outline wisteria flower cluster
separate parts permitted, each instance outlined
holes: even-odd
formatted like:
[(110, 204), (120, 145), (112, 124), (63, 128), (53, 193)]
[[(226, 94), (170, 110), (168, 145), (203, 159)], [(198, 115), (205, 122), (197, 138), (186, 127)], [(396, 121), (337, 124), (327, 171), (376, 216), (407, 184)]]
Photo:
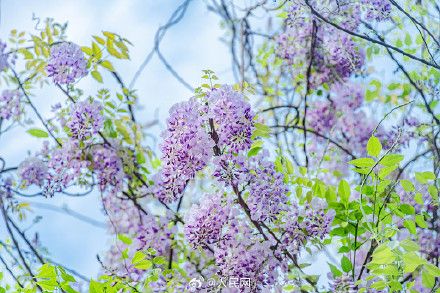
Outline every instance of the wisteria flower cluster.
[(307, 16), (306, 8), (301, 4), (293, 4), (290, 9), (288, 18), (286, 22), (286, 30), (278, 38), (278, 54), (291, 65), (298, 69), (300, 74), (307, 75), (309, 64), (312, 71), (309, 80), (314, 88), (326, 83), (334, 83), (347, 78), (354, 73), (359, 71), (362, 67), (364, 63), (364, 51), (354, 42), (350, 36), (337, 30), (333, 27), (322, 23), (311, 16)]
[(68, 84), (72, 83), (88, 74), (87, 66), (87, 62), (84, 57), (84, 54), (79, 46), (73, 43), (63, 42), (60, 44), (53, 45), (50, 52), (50, 57), (46, 69), (48, 76), (53, 78), (54, 83), (61, 84)]
[(8, 62), (9, 56), (7, 52), (5, 52), (7, 46), (6, 43), (5, 43), (0, 40), (0, 72), (4, 70), (9, 66), (9, 60)]
[(89, 139), (98, 134), (103, 126), (103, 117), (101, 113), (102, 109), (102, 105), (97, 102), (93, 101), (81, 101), (72, 105), (72, 107), (69, 121), (67, 121), (66, 126), (69, 128), (72, 138), (80, 140), (84, 140)]
[[(163, 142), (161, 146), (163, 167), (161, 171), (156, 176), (156, 188), (154, 192), (162, 202), (171, 202), (176, 200), (180, 197), (188, 182), (194, 178), (197, 172), (203, 169), (214, 155), (215, 149), (219, 152), (227, 150), (233, 152), (248, 149), (251, 143), (250, 139), (253, 129), (253, 115), (249, 103), (245, 101), (243, 95), (235, 91), (230, 86), (224, 86), (219, 89), (214, 89), (207, 95), (206, 102), (193, 98), (188, 101), (174, 105), (170, 111), (170, 116), (167, 122), (167, 130), (162, 133)], [(218, 137), (213, 137), (212, 126), (216, 130), (215, 135)]]
[(189, 243), (195, 247), (200, 246), (205, 246), (208, 244), (212, 244), (220, 241), (222, 227), (225, 225), (229, 217), (229, 207), (222, 199), (221, 194), (214, 194), (212, 195), (206, 195), (203, 200), (199, 205), (193, 205), (191, 209), (188, 213), (188, 217), (185, 222), (185, 235)]
[(46, 178), (48, 169), (46, 165), (43, 161), (36, 157), (30, 157), (23, 161), (19, 166), (17, 171), (19, 176), (23, 181), (24, 186), (26, 186), (34, 184), (41, 187), (43, 185)]
[(21, 93), (15, 90), (3, 90), (1, 94), (0, 95), (0, 118), (7, 120), (11, 119), (15, 119), (19, 117), (22, 112), (21, 105)]

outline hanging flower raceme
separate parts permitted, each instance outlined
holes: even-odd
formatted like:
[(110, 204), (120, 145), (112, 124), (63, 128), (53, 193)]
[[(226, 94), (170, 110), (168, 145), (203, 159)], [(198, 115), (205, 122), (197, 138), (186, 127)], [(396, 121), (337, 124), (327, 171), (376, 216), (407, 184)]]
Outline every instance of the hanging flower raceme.
[(330, 284), (331, 292), (338, 293), (349, 293), (356, 292), (356, 287), (351, 277), (347, 275), (342, 275), (342, 276), (335, 278)]
[(102, 105), (97, 102), (93, 101), (82, 101), (76, 103), (72, 105), (70, 117), (66, 124), (70, 131), (70, 133), (73, 139), (82, 140), (86, 140), (91, 138), (99, 132), (103, 126), (103, 117), (101, 113), (102, 109)]
[(44, 193), (49, 196), (53, 196), (55, 192), (60, 192), (70, 184), (79, 178), (89, 166), (90, 162), (84, 159), (83, 152), (79, 146), (79, 142), (75, 140), (68, 140), (59, 148), (52, 151), (47, 165), (48, 167), (48, 173), (46, 185), (44, 187)]
[(391, 4), (389, 0), (362, 0), (361, 2), (366, 14), (366, 18), (367, 20), (382, 21), (388, 19), (390, 15), (391, 11)]
[[(155, 186), (152, 191), (163, 202), (172, 202), (179, 199), (189, 181), (193, 179), (198, 171), (202, 170), (208, 163), (214, 154), (213, 149), (216, 143), (221, 152), (230, 152), (234, 153), (249, 149), (251, 144), (251, 137), (254, 127), (254, 115), (249, 104), (241, 93), (234, 90), (229, 86), (222, 86), (221, 88), (211, 90), (204, 101), (193, 98), (188, 101), (174, 105), (171, 109), (167, 124), (167, 128), (162, 134), (163, 141), (161, 145), (163, 168), (154, 178)], [(212, 129), (217, 134), (217, 138), (212, 137)]]
[(209, 118), (213, 120), (215, 129), (219, 137), (218, 145), (220, 149), (229, 148), (229, 152), (237, 153), (242, 150), (248, 150), (252, 144), (251, 137), (254, 127), (254, 113), (252, 112), (250, 104), (247, 102), (242, 94), (236, 91), (231, 86), (225, 85), (218, 89), (214, 89), (208, 94), (207, 101), (209, 108)]
[(330, 133), (337, 121), (334, 107), (333, 108), (330, 102), (317, 101), (312, 104), (308, 113), (307, 114), (307, 127), (311, 128), (321, 134)]
[(305, 206), (304, 211), (300, 215), (303, 219), (301, 223), (301, 228), (306, 232), (306, 236), (310, 238), (314, 238), (322, 240), (327, 236), (330, 231), (331, 225), (335, 215), (335, 210), (326, 211), (327, 205), (325, 201), (319, 198), (314, 198), (310, 204)]
[[(288, 9), (285, 29), (278, 38), (277, 54), (293, 67), (295, 73), (308, 79), (312, 87), (316, 88), (326, 83), (330, 84), (344, 80), (362, 69), (365, 59), (363, 50), (355, 43), (350, 35), (333, 27), (314, 15), (308, 5), (303, 0), (293, 1)], [(309, 5), (330, 21), (350, 30), (355, 31), (361, 22), (361, 6), (355, 1), (309, 1)], [(306, 76), (310, 64), (311, 68), (310, 76)]]
[(227, 222), (229, 214), (229, 207), (223, 202), (221, 194), (210, 194), (204, 196), (201, 203), (193, 205), (191, 209), (188, 212), (188, 216), (185, 222), (185, 235), (189, 243), (194, 247), (202, 246), (203, 248), (207, 244), (217, 243), (220, 240), (222, 227)]
[(108, 146), (97, 146), (92, 151), (94, 171), (97, 173), (99, 186), (100, 190), (103, 191), (108, 187), (110, 189), (114, 192), (120, 191), (122, 189), (123, 181), (125, 175), (121, 158), (119, 156), (117, 150), (112, 147)]
[(23, 186), (26, 187), (34, 184), (38, 186), (42, 187), (47, 176), (48, 169), (46, 165), (43, 161), (38, 158), (34, 157), (30, 157), (23, 161), (18, 167), (17, 172), (19, 177), (22, 181)]
[(82, 52), (81, 47), (73, 43), (63, 42), (63, 43), (55, 45), (51, 47), (50, 55), (46, 69), (48, 76), (53, 78), (54, 83), (61, 84), (68, 84), (72, 83), (81, 78), (87, 75), (87, 62), (84, 57), (84, 53)]
[(269, 153), (265, 150), (256, 156), (252, 157), (251, 156), (249, 170), (246, 182), (248, 182), (249, 195), (246, 200), (246, 202), (250, 210), (252, 219), (256, 221), (264, 221), (273, 219), (284, 209), (288, 199), (288, 188), (284, 181), (284, 175), (281, 173), (276, 171), (273, 163), (267, 160)]
[(15, 119), (21, 115), (22, 111), (20, 103), (21, 95), (19, 91), (15, 90), (3, 90), (1, 94), (0, 95), (0, 118), (7, 120), (11, 119)]
[(202, 107), (196, 99), (193, 98), (188, 101), (179, 103), (173, 106), (170, 110), (170, 116), (167, 121), (167, 128), (161, 135), (163, 141), (160, 147), (162, 154), (162, 170), (154, 177), (155, 181), (154, 194), (163, 202), (169, 203), (177, 200), (181, 195), (189, 181), (195, 177), (196, 173), (205, 167), (212, 155), (212, 151), (214, 144), (204, 127), (206, 121), (201, 112)]
[(348, 82), (343, 83), (337, 83), (333, 84), (331, 88), (331, 92), (332, 100), (334, 104), (336, 110), (344, 113), (350, 111), (354, 111), (361, 107), (364, 101), (364, 94), (365, 90), (361, 85)]
[(291, 207), (283, 214), (281, 227), (282, 233), (281, 242), (282, 244), (280, 248), (288, 251), (294, 255), (298, 254), (306, 242), (310, 240), (322, 240), (327, 236), (330, 231), (331, 225), (335, 215), (334, 209), (326, 211), (327, 206), (325, 201), (315, 197), (310, 204), (306, 204), (305, 209), (300, 209), (295, 204)]
[(228, 230), (223, 237), (214, 250), (215, 260), (219, 270), (217, 275), (227, 280), (230, 278), (248, 279), (250, 284), (243, 286), (242, 290), (249, 290), (243, 292), (254, 292), (258, 289), (263, 290), (277, 282), (279, 262), (273, 253), (271, 247), (273, 243), (270, 241), (261, 241), (246, 224), (241, 223), (235, 219), (231, 219)]
[(0, 72), (2, 72), (5, 68), (9, 67), (9, 56), (7, 52), (5, 52), (7, 46), (6, 43), (5, 43), (0, 40)]

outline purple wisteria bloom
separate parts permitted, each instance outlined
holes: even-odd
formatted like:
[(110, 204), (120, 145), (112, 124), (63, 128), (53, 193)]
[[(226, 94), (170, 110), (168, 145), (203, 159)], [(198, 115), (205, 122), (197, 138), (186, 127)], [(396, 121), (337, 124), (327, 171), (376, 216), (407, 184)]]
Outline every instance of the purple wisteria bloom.
[(361, 107), (364, 101), (364, 94), (365, 90), (361, 85), (348, 82), (343, 83), (337, 83), (333, 84), (331, 88), (332, 100), (334, 103), (337, 110), (342, 112), (353, 111)]
[(390, 15), (391, 11), (391, 5), (390, 1), (386, 0), (362, 0), (361, 2), (365, 11), (366, 11), (366, 20), (382, 21), (388, 19)]
[(160, 147), (162, 154), (162, 169), (159, 173), (155, 175), (155, 187), (153, 191), (160, 200), (167, 203), (175, 201), (180, 197), (188, 182), (194, 178), (197, 172), (201, 170), (206, 166), (212, 155), (214, 144), (207, 132), (203, 127), (206, 122), (200, 112), (201, 106), (199, 102), (193, 97), (191, 100), (174, 105), (170, 110), (170, 116), (167, 121), (167, 128), (162, 134), (163, 141)]
[(83, 77), (88, 74), (87, 67), (87, 62), (81, 49), (81, 47), (73, 43), (63, 42), (63, 43), (55, 45), (51, 48), (50, 55), (46, 69), (48, 76), (53, 78), (54, 83), (61, 84), (69, 84), (74, 82), (78, 79)]
[(82, 151), (79, 146), (79, 142), (74, 140), (69, 140), (64, 143), (62, 147), (53, 151), (47, 165), (49, 169), (46, 185), (44, 187), (44, 195), (53, 196), (55, 192), (60, 192), (71, 183), (80, 177), (89, 166), (90, 162), (85, 159)]
[(42, 187), (47, 176), (48, 169), (46, 165), (43, 161), (38, 158), (34, 157), (30, 157), (19, 164), (17, 172), (22, 181), (22, 184), (27, 187), (28, 186), (34, 184), (38, 186)]
[(0, 72), (2, 72), (5, 68), (9, 67), (9, 55), (5, 51), (7, 46), (6, 43), (5, 43), (0, 40)]
[(307, 118), (307, 126), (319, 133), (324, 134), (328, 133), (332, 130), (335, 125), (337, 121), (334, 108), (331, 104), (327, 102), (317, 101), (312, 104), (306, 118)]
[(246, 200), (246, 202), (250, 210), (252, 219), (256, 221), (264, 221), (273, 219), (284, 209), (288, 199), (287, 195), (288, 191), (288, 187), (284, 182), (284, 176), (282, 173), (275, 171), (275, 166), (272, 162), (267, 160), (269, 154), (267, 151), (263, 151), (256, 156), (250, 158), (249, 172), (247, 172), (247, 180), (244, 182), (249, 182), (249, 195)]
[(203, 247), (207, 244), (211, 244), (219, 241), (223, 225), (228, 221), (229, 210), (228, 206), (223, 203), (221, 194), (210, 194), (204, 196), (201, 203), (193, 205), (191, 209), (189, 210), (187, 219), (185, 221), (185, 235), (189, 243), (194, 247), (202, 246)]
[(20, 100), (21, 96), (19, 91), (15, 90), (5, 90), (1, 93), (0, 98), (0, 118), (7, 120), (17, 118), (22, 112), (20, 104)]
[(98, 146), (93, 151), (93, 164), (95, 172), (97, 173), (99, 186), (100, 190), (103, 191), (109, 186), (113, 191), (120, 191), (122, 188), (123, 180), (125, 176), (122, 161), (115, 149), (105, 146)]
[(330, 284), (331, 292), (338, 293), (352, 293), (356, 292), (356, 287), (351, 277), (347, 275), (342, 275), (342, 276), (335, 278)]
[[(292, 65), (294, 74), (306, 76), (306, 70), (311, 63), (312, 73), (310, 77), (311, 86), (315, 88), (320, 86), (326, 83), (331, 84), (346, 79), (361, 69), (364, 63), (365, 59), (363, 50), (357, 45), (349, 35), (325, 23), (314, 17), (306, 4), (301, 1), (296, 1), (289, 7), (285, 31), (279, 35), (278, 39), (277, 54), (286, 61), (287, 64)], [(311, 1), (311, 5), (331, 20), (348, 29), (355, 30), (360, 22), (359, 16), (360, 12), (359, 6), (346, 1), (341, 1), (333, 6), (326, 3), (325, 5), (317, 1)]]
[(265, 287), (276, 283), (278, 275), (278, 268), (280, 264), (276, 257), (275, 257), (271, 248), (272, 241), (262, 241), (256, 237), (252, 230), (246, 225), (237, 221), (232, 220), (229, 226), (229, 230), (218, 244), (214, 251), (215, 260), (219, 270), (217, 274), (222, 278), (227, 280), (230, 278), (248, 278), (251, 283), (249, 287), (245, 288), (240, 292), (264, 292)]
[(70, 118), (66, 125), (70, 130), (72, 138), (80, 140), (84, 140), (89, 139), (98, 133), (101, 129), (103, 125), (103, 117), (101, 113), (102, 109), (102, 105), (100, 103), (93, 101), (81, 101), (83, 102), (78, 102), (72, 105), (71, 113)]
[(242, 150), (246, 150), (250, 148), (252, 142), (251, 137), (254, 127), (254, 113), (252, 112), (250, 104), (247, 102), (242, 94), (236, 91), (229, 85), (225, 85), (220, 88), (212, 90), (208, 95), (209, 116), (214, 122), (214, 126), (219, 137), (219, 145), (220, 149), (228, 147), (230, 151), (236, 153)]

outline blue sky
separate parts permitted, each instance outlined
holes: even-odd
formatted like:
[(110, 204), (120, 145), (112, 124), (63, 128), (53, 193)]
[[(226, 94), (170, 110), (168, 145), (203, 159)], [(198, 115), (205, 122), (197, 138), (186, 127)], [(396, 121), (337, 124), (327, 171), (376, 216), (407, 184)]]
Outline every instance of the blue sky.
[[(102, 31), (113, 31), (129, 39), (134, 45), (130, 50), (131, 60), (114, 63), (126, 83), (132, 78), (138, 67), (153, 45), (154, 34), (159, 26), (165, 23), (173, 11), (182, 1), (170, 0), (137, 0), (111, 1), (107, 0), (91, 1), (69, 1), (1, 0), (0, 39), (7, 39), (10, 30), (15, 28), (21, 31), (32, 31), (34, 27), (33, 15), (42, 19), (50, 17), (61, 23), (69, 22), (67, 33), (70, 41), (83, 45), (90, 45), (92, 35), (98, 34)], [(98, 194), (93, 194), (80, 198), (74, 198), (58, 195), (53, 198), (33, 198), (28, 201), (39, 204), (33, 205), (34, 213), (29, 216), (43, 215), (42, 220), (32, 226), (28, 231), (38, 231), (41, 241), (48, 249), (53, 259), (87, 275), (94, 276), (100, 270), (95, 255), (104, 252), (110, 240), (104, 229), (80, 221), (72, 217), (42, 208), (41, 203), (59, 207), (66, 206), (70, 209), (101, 222), (105, 221), (101, 211)], [(223, 33), (219, 26), (219, 19), (212, 13), (208, 12), (203, 1), (197, 0), (191, 3), (184, 19), (167, 33), (161, 45), (162, 51), (168, 60), (175, 68), (191, 85), (196, 86), (200, 83), (201, 70), (209, 68), (217, 72), (222, 81), (231, 82), (231, 64), (228, 53), (228, 48), (219, 40)], [(170, 106), (174, 103), (188, 98), (192, 94), (172, 77), (155, 56), (136, 83), (140, 99), (136, 114), (139, 120), (147, 122), (157, 117), (163, 122)], [(26, 125), (0, 138), (0, 156), (7, 158), (7, 166), (15, 165), (28, 155), (28, 151), (35, 151), (42, 142), (32, 138), (24, 132), (30, 126)], [(43, 89), (36, 89), (32, 98), (38, 109), (47, 116), (51, 116), (50, 107), (62, 99), (59, 92), (53, 88), (47, 87)], [(100, 87), (90, 79), (84, 79), (78, 85), (90, 94), (95, 93)], [(105, 86), (116, 86), (110, 76), (104, 76)], [(152, 130), (156, 135), (161, 127), (157, 127)], [(0, 230), (0, 236), (4, 239), (3, 226)]]

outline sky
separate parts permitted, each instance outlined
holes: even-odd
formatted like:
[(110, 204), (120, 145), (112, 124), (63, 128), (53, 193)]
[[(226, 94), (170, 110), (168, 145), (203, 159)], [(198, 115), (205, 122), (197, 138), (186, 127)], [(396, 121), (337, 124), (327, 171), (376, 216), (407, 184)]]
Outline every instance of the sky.
[[(66, 0), (62, 1), (50, 0), (41, 1), (29, 0), (1, 0), (0, 39), (6, 39), (11, 29), (28, 32), (33, 30), (35, 25), (34, 16), (42, 20), (49, 17), (60, 23), (68, 22), (67, 36), (69, 40), (80, 45), (90, 45), (93, 35), (99, 34), (103, 31), (112, 31), (124, 36), (134, 44), (130, 51), (131, 60), (113, 63), (124, 81), (128, 83), (152, 47), (155, 33), (158, 27), (164, 24), (181, 1), (173, 0), (126, 0), (122, 1), (106, 0)], [(95, 254), (103, 254), (110, 240), (106, 232), (99, 223), (103, 223), (105, 219), (101, 211), (99, 195), (94, 193), (80, 198), (76, 198), (60, 195), (50, 198), (41, 198), (21, 199), (31, 203), (33, 212), (28, 221), (28, 233), (38, 231), (41, 242), (48, 250), (52, 259), (86, 275), (96, 276), (100, 269)], [(221, 42), (220, 37), (224, 34), (219, 25), (219, 18), (207, 10), (203, 0), (195, 0), (189, 5), (187, 13), (182, 21), (168, 31), (161, 45), (162, 53), (184, 79), (194, 87), (200, 84), (201, 71), (208, 68), (214, 70), (223, 82), (232, 82), (231, 63), (226, 45)], [(175, 80), (155, 56), (139, 78), (135, 87), (138, 91), (139, 101), (136, 111), (137, 120), (147, 122), (157, 118), (163, 122), (171, 105), (188, 98), (192, 93)], [(0, 155), (7, 158), (7, 167), (16, 165), (33, 151), (40, 149), (41, 141), (31, 137), (24, 132), (31, 125), (25, 125), (21, 128), (6, 134), (0, 138)], [(51, 117), (50, 107), (62, 99), (58, 90), (46, 86), (43, 90), (39, 89), (34, 90), (32, 100), (45, 117)], [(98, 221), (97, 226), (89, 224), (55, 210), (64, 207)], [(101, 88), (90, 79), (83, 79), (78, 85), (91, 95)], [(104, 75), (104, 83), (108, 86), (116, 86), (110, 75)], [(43, 218), (35, 224), (31, 222), (38, 214)], [(0, 230), (0, 237), (4, 239), (4, 226)], [(160, 131), (160, 126), (151, 130), (156, 134)], [(34, 116), (35, 127), (39, 126)]]

